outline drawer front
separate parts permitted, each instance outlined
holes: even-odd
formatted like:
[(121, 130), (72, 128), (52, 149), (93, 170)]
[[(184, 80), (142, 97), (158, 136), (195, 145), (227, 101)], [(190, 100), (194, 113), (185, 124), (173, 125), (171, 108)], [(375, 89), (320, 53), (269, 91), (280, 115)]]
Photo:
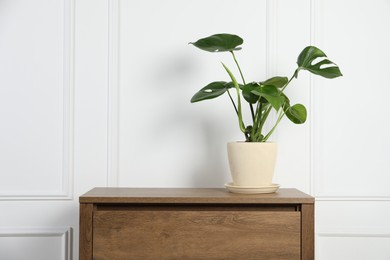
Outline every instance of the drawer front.
[(174, 208), (154, 210), (152, 208), (139, 210), (98, 210), (94, 212), (93, 223), (93, 260), (142, 259), (300, 259), (300, 228), (301, 222), (300, 211), (256, 211), (250, 210), (232, 211), (228, 209), (222, 210), (185, 210), (175, 211)]

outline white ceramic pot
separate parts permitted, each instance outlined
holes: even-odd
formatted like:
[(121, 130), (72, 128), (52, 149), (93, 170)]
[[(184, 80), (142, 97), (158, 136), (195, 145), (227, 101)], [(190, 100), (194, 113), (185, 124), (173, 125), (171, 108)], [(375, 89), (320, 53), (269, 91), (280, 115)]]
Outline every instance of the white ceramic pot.
[(277, 147), (276, 143), (268, 142), (264, 143), (260, 142), (229, 142), (227, 145), (229, 164), (234, 186), (243, 186), (260, 187), (272, 185), (272, 181), (274, 174)]

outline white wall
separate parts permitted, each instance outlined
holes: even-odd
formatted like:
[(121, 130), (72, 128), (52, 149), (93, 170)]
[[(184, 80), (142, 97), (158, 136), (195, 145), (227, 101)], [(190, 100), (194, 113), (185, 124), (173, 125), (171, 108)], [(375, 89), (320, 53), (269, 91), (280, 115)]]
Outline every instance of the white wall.
[[(310, 112), (306, 125), (295, 125), (285, 120), (273, 138), (280, 144), (275, 182), (284, 187), (295, 187), (316, 197), (316, 259), (389, 259), (390, 225), (389, 155), (390, 146), (387, 99), (390, 89), (386, 80), (390, 38), (388, 33), (390, 2), (386, 0), (337, 1), (333, 0), (247, 0), (238, 2), (231, 0), (191, 1), (169, 0), (35, 0), (1, 0), (0, 7), (0, 259), (71, 259), (78, 259), (78, 196), (95, 186), (162, 187), (221, 187), (230, 180), (225, 149), (227, 141), (242, 140), (229, 99), (223, 96), (214, 101), (190, 104), (189, 100), (196, 91), (211, 81), (228, 79), (219, 62), (235, 67), (229, 54), (213, 54), (200, 51), (187, 43), (218, 32), (236, 33), (244, 38), (243, 50), (236, 54), (248, 81), (259, 81), (274, 75), (290, 76), (295, 68), (296, 57), (305, 46), (312, 44), (322, 48), (340, 67), (345, 77), (328, 80), (302, 73), (287, 90), (293, 101), (305, 104)], [(26, 251), (20, 251), (20, 244), (26, 245)]]

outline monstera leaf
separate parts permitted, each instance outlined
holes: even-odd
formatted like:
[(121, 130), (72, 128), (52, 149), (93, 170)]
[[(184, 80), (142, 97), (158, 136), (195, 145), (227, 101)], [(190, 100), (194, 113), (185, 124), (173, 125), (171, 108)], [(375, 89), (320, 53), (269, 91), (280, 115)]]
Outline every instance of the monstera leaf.
[(191, 98), (191, 103), (193, 103), (201, 101), (208, 99), (212, 99), (217, 97), (225, 93), (227, 89), (227, 84), (229, 84), (229, 83), (222, 81), (216, 81), (218, 82), (213, 82), (201, 89)]
[[(298, 68), (296, 71), (295, 75), (297, 78), (298, 71), (302, 69), (310, 71), (310, 72), (321, 76), (327, 78), (335, 78), (343, 75), (342, 74), (338, 66), (333, 62), (329, 60), (324, 52), (318, 48), (314, 46), (308, 46), (299, 55), (297, 60)], [(313, 64), (313, 62), (318, 58), (322, 58), (317, 62)]]
[(240, 37), (236, 35), (230, 34), (216, 34), (214, 35), (197, 40), (199, 41), (189, 43), (205, 51), (214, 52), (224, 52), (236, 50), (240, 50), (241, 48), (242, 47), (236, 47), (242, 44), (243, 44), (243, 39)]

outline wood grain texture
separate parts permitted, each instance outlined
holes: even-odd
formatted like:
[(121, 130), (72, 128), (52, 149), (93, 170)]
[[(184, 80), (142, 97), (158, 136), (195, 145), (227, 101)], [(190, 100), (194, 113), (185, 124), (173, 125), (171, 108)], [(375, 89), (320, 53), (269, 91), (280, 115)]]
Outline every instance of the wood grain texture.
[(302, 260), (313, 260), (315, 252), (314, 251), (314, 247), (315, 243), (314, 238), (314, 205), (312, 204), (302, 204), (301, 211), (301, 221), (302, 225), (301, 229), (302, 233), (302, 253), (301, 251), (302, 256)]
[(95, 211), (94, 216), (93, 239), (94, 243), (93, 256), (94, 260), (123, 259), (281, 259), (300, 259), (300, 239), (301, 221), (300, 212), (230, 211), (155, 211), (151, 210), (147, 211), (135, 211), (131, 210), (117, 211)]
[(215, 189), (207, 188), (95, 188), (79, 198), (81, 203), (166, 203), (217, 203), (226, 204), (239, 203), (268, 204), (309, 203), (314, 203), (314, 198), (306, 194), (295, 189), (279, 189), (277, 193), (263, 194), (253, 194), (249, 195), (245, 194), (236, 194), (228, 192), (226, 189), (214, 188)]
[(92, 260), (93, 236), (93, 204), (80, 204), (80, 228), (79, 255), (79, 260)]

